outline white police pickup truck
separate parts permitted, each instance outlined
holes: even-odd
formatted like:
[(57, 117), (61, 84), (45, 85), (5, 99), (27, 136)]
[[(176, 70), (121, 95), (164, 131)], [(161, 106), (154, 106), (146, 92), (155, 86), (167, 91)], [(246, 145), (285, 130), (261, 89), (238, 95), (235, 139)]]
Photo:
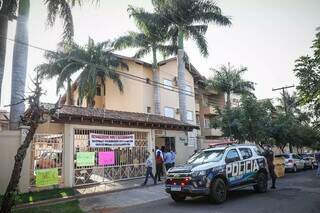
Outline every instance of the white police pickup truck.
[(262, 150), (254, 145), (236, 144), (238, 145), (225, 145), (203, 150), (197, 153), (190, 158), (185, 165), (177, 166), (170, 169), (167, 174), (167, 178), (165, 184), (165, 191), (170, 194), (173, 200), (177, 202), (183, 201), (188, 196), (199, 196), (203, 195), (208, 196), (211, 201), (217, 203), (221, 203), (225, 201), (227, 197), (227, 192), (233, 190), (245, 187), (252, 186), (256, 192), (262, 193), (267, 191), (268, 177), (268, 168), (266, 159), (262, 155)]

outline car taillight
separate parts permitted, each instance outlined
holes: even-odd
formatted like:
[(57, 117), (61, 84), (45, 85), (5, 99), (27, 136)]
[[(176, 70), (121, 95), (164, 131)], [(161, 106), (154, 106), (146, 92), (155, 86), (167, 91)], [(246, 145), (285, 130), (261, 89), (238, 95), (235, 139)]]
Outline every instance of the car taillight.
[(293, 160), (288, 160), (288, 163), (293, 163)]

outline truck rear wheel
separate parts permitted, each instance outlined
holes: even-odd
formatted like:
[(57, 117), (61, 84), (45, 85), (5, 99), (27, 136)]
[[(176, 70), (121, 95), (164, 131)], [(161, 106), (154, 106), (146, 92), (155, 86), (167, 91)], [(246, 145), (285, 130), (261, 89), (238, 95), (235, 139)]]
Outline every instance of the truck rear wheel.
[(185, 200), (187, 198), (185, 197), (187, 196), (174, 193), (172, 193), (170, 194), (172, 199), (176, 202), (181, 202)]
[(254, 190), (259, 193), (263, 193), (267, 191), (268, 183), (266, 174), (262, 172), (259, 172), (257, 175), (257, 183), (258, 184), (254, 185)]
[(209, 199), (211, 202), (219, 204), (224, 202), (226, 200), (227, 196), (227, 188), (226, 184), (223, 179), (219, 178), (217, 178), (212, 182), (209, 197)]

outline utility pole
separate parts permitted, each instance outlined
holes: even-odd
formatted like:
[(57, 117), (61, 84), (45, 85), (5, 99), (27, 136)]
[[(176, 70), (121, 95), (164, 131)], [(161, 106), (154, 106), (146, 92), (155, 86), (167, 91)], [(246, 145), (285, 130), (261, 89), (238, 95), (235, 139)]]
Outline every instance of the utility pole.
[[(287, 117), (288, 111), (288, 110), (285, 98), (285, 90), (289, 88), (293, 88), (295, 86), (293, 85), (289, 86), (286, 86), (278, 88), (272, 88), (272, 91), (275, 91), (282, 90), (282, 96), (284, 107), (285, 113)], [(293, 148), (291, 142), (289, 142), (289, 148), (291, 154), (293, 152)]]

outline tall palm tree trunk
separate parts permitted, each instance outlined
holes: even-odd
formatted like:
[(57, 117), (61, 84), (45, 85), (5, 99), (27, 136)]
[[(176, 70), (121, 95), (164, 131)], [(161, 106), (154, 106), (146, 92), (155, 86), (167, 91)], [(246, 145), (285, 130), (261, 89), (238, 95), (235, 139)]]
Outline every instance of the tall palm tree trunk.
[[(25, 108), (24, 103), (20, 101), (22, 101), (24, 97), (25, 90), (26, 74), (27, 70), (28, 48), (27, 46), (16, 42), (14, 46), (13, 57), (11, 88), (11, 96), (10, 119), (10, 123), (9, 125), (10, 129), (18, 129), (20, 120), (20, 116), (23, 115)], [(19, 8), (16, 29), (15, 40), (24, 43), (28, 43), (28, 28), (27, 24), (29, 15), (30, 0), (19, 0)]]
[(155, 114), (161, 114), (161, 109), (160, 101), (161, 103), (160, 94), (160, 89), (159, 82), (160, 84), (159, 70), (157, 65), (156, 48), (152, 48), (153, 56), (153, 63), (152, 67), (153, 71), (153, 81), (157, 83), (154, 86), (154, 100)]
[[(5, 37), (7, 36), (8, 25), (8, 21), (9, 21), (7, 16), (3, 15), (4, 16), (0, 16), (0, 102), (1, 104), (1, 99), (2, 85), (4, 73), (5, 62), (6, 50), (6, 45), (7, 41)], [(3, 14), (2, 11), (3, 10), (0, 10), (0, 14)]]
[(187, 122), (186, 100), (185, 85), (186, 85), (185, 78), (185, 66), (184, 55), (183, 36), (183, 32), (181, 31), (179, 31), (178, 40), (178, 55), (177, 59), (178, 63), (178, 77), (179, 97), (179, 106), (180, 116), (180, 120), (184, 122)]
[(69, 105), (74, 105), (73, 103), (72, 88), (72, 82), (70, 76), (67, 81), (67, 99), (66, 104)]

